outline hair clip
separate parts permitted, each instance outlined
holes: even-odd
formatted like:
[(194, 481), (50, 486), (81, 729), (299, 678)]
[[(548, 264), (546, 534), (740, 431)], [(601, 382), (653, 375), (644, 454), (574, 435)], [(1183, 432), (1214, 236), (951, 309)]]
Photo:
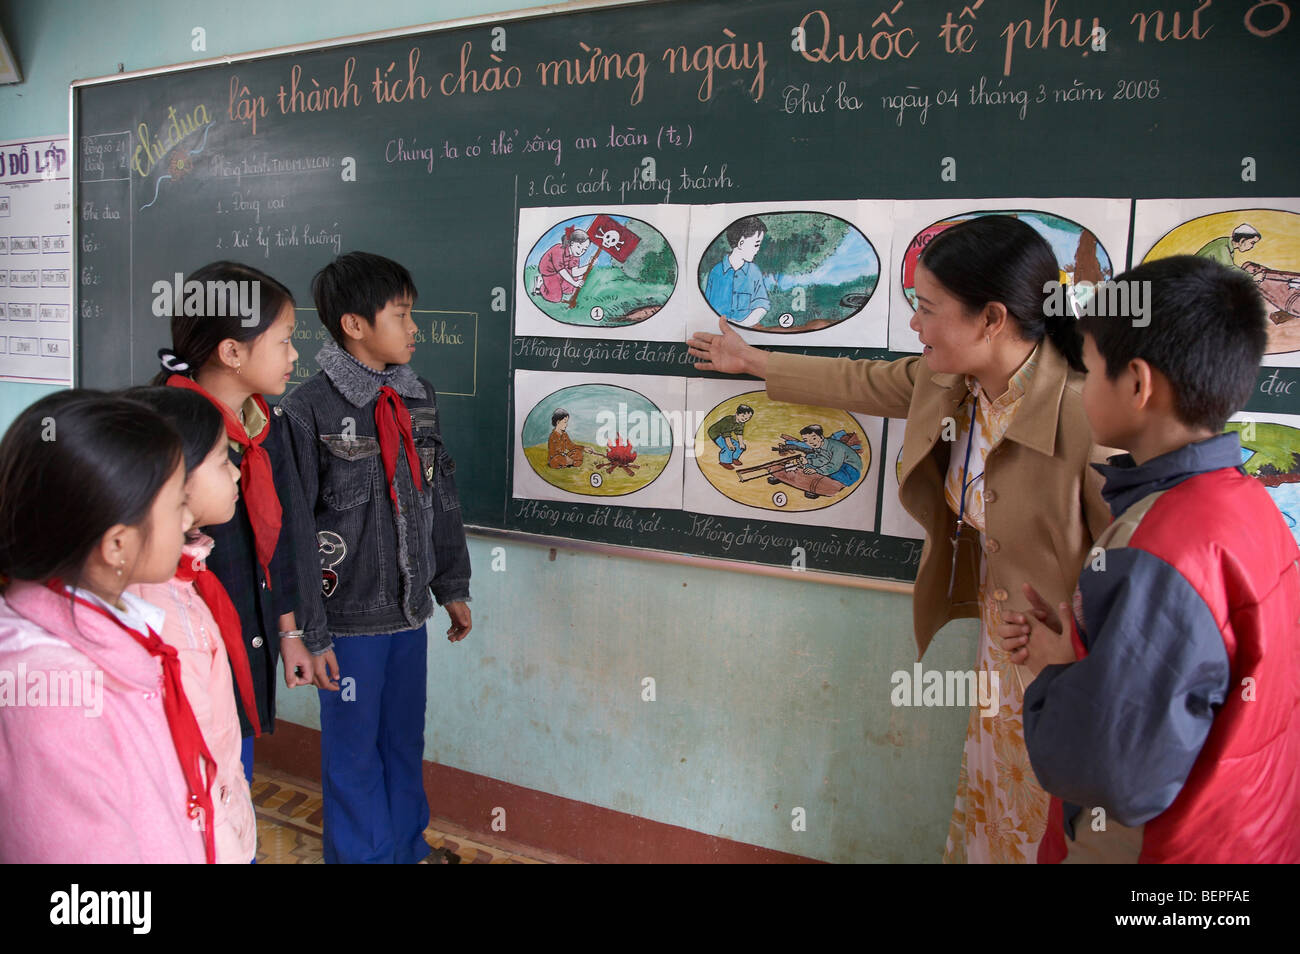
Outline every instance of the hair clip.
[(167, 371), (174, 373), (184, 373), (190, 371), (190, 365), (186, 362), (182, 360), (172, 351), (166, 347), (158, 350), (158, 355), (162, 368)]

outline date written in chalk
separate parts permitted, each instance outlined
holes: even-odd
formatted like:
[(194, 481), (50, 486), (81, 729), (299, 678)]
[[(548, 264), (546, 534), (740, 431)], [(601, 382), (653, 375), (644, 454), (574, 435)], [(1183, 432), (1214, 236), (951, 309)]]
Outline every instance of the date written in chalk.
[(816, 114), (825, 113), (829, 108), (853, 111), (860, 110), (863, 105), (862, 100), (848, 91), (848, 82), (841, 81), (837, 86), (817, 87), (807, 84), (786, 86), (782, 92), (781, 111), (789, 115), (796, 114)]

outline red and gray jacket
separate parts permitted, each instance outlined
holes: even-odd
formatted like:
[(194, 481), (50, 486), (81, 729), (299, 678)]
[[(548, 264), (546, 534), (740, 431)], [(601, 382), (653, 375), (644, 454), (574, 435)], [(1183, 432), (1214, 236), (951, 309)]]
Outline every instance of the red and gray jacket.
[(1107, 480), (1103, 493), (1115, 516), (1081, 574), (1075, 597), (1073, 630), (1086, 655), (1072, 664), (1048, 666), (1026, 690), (1024, 710), (1025, 739), (1032, 766), (1043, 788), (1054, 796), (1052, 818), (1039, 853), (1040, 862), (1093, 860), (1189, 863), (1300, 863), (1300, 551), (1266, 489), (1243, 472), (1240, 441), (1234, 432), (1194, 443), (1138, 466), (1127, 454), (1111, 458), (1110, 466), (1095, 465)]

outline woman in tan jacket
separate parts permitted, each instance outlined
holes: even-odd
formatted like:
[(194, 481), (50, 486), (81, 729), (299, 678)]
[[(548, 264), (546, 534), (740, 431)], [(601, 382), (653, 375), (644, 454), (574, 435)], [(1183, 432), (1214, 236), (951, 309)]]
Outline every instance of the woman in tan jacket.
[(900, 503), (924, 528), (926, 537), (913, 593), (914, 628), (919, 659), (938, 630), (953, 618), (978, 617), (981, 622), (976, 668), (997, 672), (1001, 699), (998, 715), (983, 718), (972, 709), (944, 861), (1033, 862), (1046, 824), (1048, 800), (1034, 778), (1024, 746), (1021, 709), (1025, 681), (996, 636), (1008, 637), (1029, 610), (1022, 585), (1032, 583), (1049, 607), (1069, 601), (1093, 540), (1110, 520), (1100, 493), (1101, 477), (1088, 465), (1105, 457), (1092, 443), (1081, 401), (1081, 344), (1071, 318), (1046, 318), (1043, 306), (1045, 285), (1060, 279), (1056, 258), (1047, 242), (1025, 223), (1007, 216), (986, 216), (950, 227), (927, 246), (916, 269), (917, 310), (910, 323), (924, 346), (924, 354), (893, 361), (835, 359), (766, 351), (747, 345), (723, 320), (720, 335), (697, 333), (689, 344), (698, 369), (765, 377), (769, 396), (777, 401), (833, 407), (908, 421), (900, 462)]

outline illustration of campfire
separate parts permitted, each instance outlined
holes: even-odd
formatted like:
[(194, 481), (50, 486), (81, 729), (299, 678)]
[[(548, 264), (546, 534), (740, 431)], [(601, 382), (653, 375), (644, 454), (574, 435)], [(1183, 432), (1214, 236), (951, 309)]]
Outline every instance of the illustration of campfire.
[(621, 469), (629, 476), (635, 476), (635, 471), (641, 466), (633, 463), (637, 459), (637, 454), (629, 440), (624, 442), (618, 434), (610, 445), (606, 447), (605, 452), (594, 450), (590, 451), (593, 455), (604, 458), (605, 463), (594, 464), (596, 472), (604, 469), (606, 473), (612, 475), (615, 469)]

